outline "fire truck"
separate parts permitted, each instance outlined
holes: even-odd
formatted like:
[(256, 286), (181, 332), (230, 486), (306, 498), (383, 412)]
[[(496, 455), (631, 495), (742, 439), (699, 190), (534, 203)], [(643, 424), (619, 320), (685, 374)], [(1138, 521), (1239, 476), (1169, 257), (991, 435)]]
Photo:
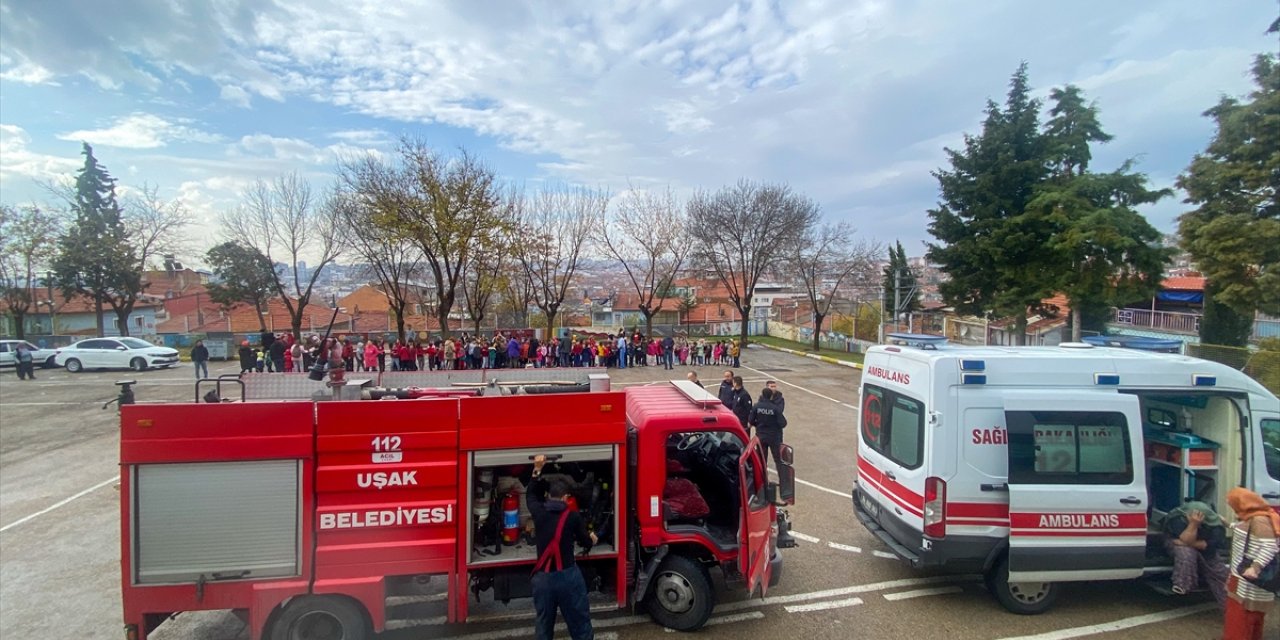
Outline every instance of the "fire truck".
[[(230, 403), (215, 394), (201, 402), (121, 406), (121, 570), (125, 629), (128, 640), (141, 640), (178, 611), (231, 610), (245, 622), (251, 639), (360, 638), (406, 625), (403, 602), (435, 601), (441, 623), (466, 623), (469, 612), (531, 595), (530, 577), (536, 551), (524, 493), (536, 454), (549, 458), (543, 477), (562, 476), (573, 488), (567, 501), (583, 515), (600, 542), (577, 558), (590, 587), (612, 606), (648, 611), (656, 623), (684, 632), (702, 627), (716, 604), (711, 572), (722, 573), (726, 585), (762, 595), (782, 574), (778, 547), (792, 546), (784, 505), (794, 504), (793, 452), (785, 446), (771, 482), (756, 440), (715, 397), (696, 384), (682, 381), (610, 391), (607, 376), (592, 375), (590, 384), (527, 386), (458, 382), (459, 371), (451, 383), (405, 390), (349, 385), (327, 397), (287, 399), (269, 393)], [(305, 381), (305, 374), (258, 374), (275, 385)], [(539, 375), (528, 369), (504, 375)]]

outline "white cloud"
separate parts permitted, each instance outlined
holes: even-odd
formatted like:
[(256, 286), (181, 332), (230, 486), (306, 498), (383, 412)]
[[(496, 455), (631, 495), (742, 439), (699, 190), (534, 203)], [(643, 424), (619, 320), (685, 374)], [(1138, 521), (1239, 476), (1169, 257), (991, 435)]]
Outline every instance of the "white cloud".
[(102, 129), (75, 131), (57, 135), (59, 139), (73, 141), (84, 141), (92, 144), (125, 148), (144, 149), (163, 147), (170, 141), (209, 143), (219, 142), (222, 138), (215, 134), (209, 133), (167, 120), (152, 114), (136, 113), (118, 119), (113, 125)]
[(23, 84), (36, 85), (43, 84), (55, 85), (59, 83), (52, 81), (53, 73), (41, 66), (29, 63), (22, 63), (10, 66), (0, 73), (0, 80), (10, 81)]
[(31, 138), (24, 128), (15, 125), (0, 124), (0, 172), (0, 185), (16, 179), (32, 179), (41, 181), (56, 180), (79, 168), (83, 162), (74, 157), (64, 157), (37, 153), (29, 149)]
[[(928, 171), (945, 163), (941, 146), (960, 144), (960, 132), (978, 132), (985, 99), (1002, 100), (1008, 75), (1025, 59), (1038, 92), (1066, 82), (1078, 82), (1101, 107), (1103, 123), (1118, 138), (1097, 155), (1099, 165), (1146, 153), (1152, 175), (1175, 176), (1208, 135), (1200, 114), (1220, 93), (1241, 94), (1251, 50), (1272, 45), (1257, 32), (1268, 10), (1243, 1), (1160, 0), (1137, 7), (1117, 2), (1084, 9), (1072, 3), (910, 3), (879, 0), (780, 2), (761, 0), (698, 3), (572, 0), (510, 4), (500, 12), (477, 2), (436, 4), (324, 0), (151, 2), (147, 8), (104, 15), (100, 21), (68, 24), (46, 3), (19, 3), (0, 29), (0, 69), (46, 82), (77, 75), (127, 91), (191, 77), (212, 81), (217, 96), (189, 109), (249, 107), (258, 96), (323, 113), (335, 107), (352, 120), (291, 123), (278, 130), (257, 122), (242, 126), (221, 158), (169, 158), (198, 183), (211, 174), (266, 175), (297, 166), (320, 173), (340, 155), (389, 146), (397, 129), (437, 136), (436, 124), (498, 143), (504, 164), (536, 167), (521, 179), (559, 178), (618, 188), (630, 181), (673, 185), (677, 190), (724, 185), (740, 177), (784, 181), (820, 201), (826, 210), (884, 237), (924, 235), (923, 211), (935, 200), (936, 184)], [(190, 137), (191, 123), (138, 113), (101, 130), (77, 131), (122, 146), (153, 148)]]

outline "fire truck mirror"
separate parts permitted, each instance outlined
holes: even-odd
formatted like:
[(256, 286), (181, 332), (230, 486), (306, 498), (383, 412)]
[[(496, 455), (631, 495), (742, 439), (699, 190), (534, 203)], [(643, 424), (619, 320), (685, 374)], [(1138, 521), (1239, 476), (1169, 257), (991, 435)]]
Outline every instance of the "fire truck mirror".
[(795, 472), (793, 467), (788, 464), (780, 464), (777, 468), (779, 478), (778, 485), (779, 497), (782, 502), (789, 505), (794, 504), (795, 498)]

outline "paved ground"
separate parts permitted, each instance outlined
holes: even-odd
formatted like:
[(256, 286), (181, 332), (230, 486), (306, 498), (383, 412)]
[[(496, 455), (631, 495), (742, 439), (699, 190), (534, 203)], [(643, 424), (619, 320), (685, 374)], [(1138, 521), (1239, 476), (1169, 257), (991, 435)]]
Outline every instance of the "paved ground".
[[(787, 397), (788, 441), (795, 446), (799, 479), (798, 503), (792, 511), (796, 531), (804, 536), (801, 547), (786, 551), (785, 578), (764, 600), (742, 600), (738, 594), (724, 594), (709, 627), (699, 635), (710, 638), (926, 638), (981, 639), (1016, 638), (1198, 639), (1220, 638), (1219, 613), (1201, 597), (1168, 598), (1137, 582), (1071, 584), (1052, 612), (1031, 618), (1004, 613), (975, 577), (925, 575), (884, 556), (884, 549), (854, 520), (848, 495), (854, 462), (856, 370), (776, 352), (751, 349), (741, 371), (754, 395), (769, 376), (781, 382)], [(185, 365), (165, 371), (68, 374), (62, 370), (40, 371), (38, 382), (19, 382), (10, 369), (0, 373), (0, 637), (32, 639), (120, 639), (118, 494), (114, 485), (118, 443), (115, 411), (99, 408), (116, 394), (113, 380), (136, 377), (141, 401), (178, 401), (192, 398), (191, 368)], [(530, 602), (517, 600), (484, 619), (454, 627), (426, 624), (389, 632), (383, 640), (453, 637), (475, 640), (527, 637)], [(240, 621), (229, 613), (187, 614), (165, 624), (154, 637), (162, 639), (231, 640), (249, 636)], [(644, 617), (610, 610), (597, 616), (597, 638), (659, 638), (667, 635)], [(661, 367), (613, 372), (615, 387), (668, 379)], [(718, 379), (718, 371), (708, 366), (697, 370), (707, 382)], [(1280, 639), (1280, 613), (1272, 614), (1269, 629)]]

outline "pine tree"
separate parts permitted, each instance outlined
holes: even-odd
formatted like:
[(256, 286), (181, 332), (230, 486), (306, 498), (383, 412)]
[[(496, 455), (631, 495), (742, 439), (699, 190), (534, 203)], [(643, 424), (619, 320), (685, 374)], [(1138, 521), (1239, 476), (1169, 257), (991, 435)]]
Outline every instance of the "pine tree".
[(1015, 320), (1015, 341), (1024, 343), (1027, 310), (1039, 307), (1042, 299), (1051, 293), (1056, 280), (1055, 263), (1045, 250), (1051, 232), (1041, 213), (1027, 208), (1048, 173), (1046, 142), (1039, 129), (1039, 102), (1031, 98), (1025, 62), (1014, 72), (1003, 108), (989, 100), (981, 135), (966, 135), (963, 150), (946, 149), (952, 168), (933, 172), (939, 183), (941, 199), (937, 207), (928, 212), (931, 219), (929, 231), (939, 242), (929, 244), (928, 258), (950, 277), (939, 288), (945, 300), (960, 312)]
[(903, 247), (899, 240), (894, 247), (888, 249), (889, 261), (883, 271), (883, 283), (884, 299), (891, 307), (897, 299), (897, 312), (891, 316), (896, 318), (897, 314), (907, 313), (917, 311), (921, 308), (920, 293), (916, 274), (910, 267)]
[[(1257, 87), (1246, 101), (1225, 97), (1203, 114), (1216, 120), (1217, 132), (1205, 151), (1197, 155), (1176, 183), (1188, 194), (1186, 202), (1197, 207), (1181, 216), (1179, 229), (1183, 248), (1189, 252), (1208, 280), (1213, 299), (1247, 319), (1256, 311), (1280, 315), (1280, 198), (1277, 178), (1280, 174), (1280, 97), (1280, 62), (1274, 54), (1257, 56), (1252, 69)], [(1210, 320), (1208, 299), (1204, 323)], [(1223, 336), (1236, 335), (1233, 330), (1225, 330)], [(1242, 340), (1224, 344), (1244, 344)]]
[(93, 299), (98, 336), (105, 335), (103, 304), (110, 304), (116, 309), (122, 335), (128, 335), (127, 317), (132, 308), (131, 301), (122, 317), (113, 297), (123, 292), (136, 292), (141, 290), (141, 274), (137, 268), (115, 191), (115, 180), (97, 160), (90, 145), (84, 142), (82, 152), (86, 160), (76, 178), (73, 208), (76, 219), (59, 242), (59, 252), (52, 265), (57, 285), (67, 299), (76, 293)]
[(1080, 88), (1071, 85), (1051, 91), (1052, 108), (1044, 132), (1053, 174), (1037, 190), (1037, 195), (1029, 207), (1043, 215), (1053, 234), (1046, 248), (1059, 261), (1057, 290), (1066, 294), (1072, 305), (1072, 341), (1080, 341), (1085, 309), (1119, 306), (1154, 295), (1170, 253), (1159, 244), (1160, 233), (1133, 207), (1154, 202), (1171, 194), (1170, 190), (1148, 190), (1146, 175), (1132, 172), (1129, 161), (1112, 173), (1100, 174), (1088, 171), (1092, 144), (1113, 139), (1101, 128), (1096, 105), (1086, 104)]

